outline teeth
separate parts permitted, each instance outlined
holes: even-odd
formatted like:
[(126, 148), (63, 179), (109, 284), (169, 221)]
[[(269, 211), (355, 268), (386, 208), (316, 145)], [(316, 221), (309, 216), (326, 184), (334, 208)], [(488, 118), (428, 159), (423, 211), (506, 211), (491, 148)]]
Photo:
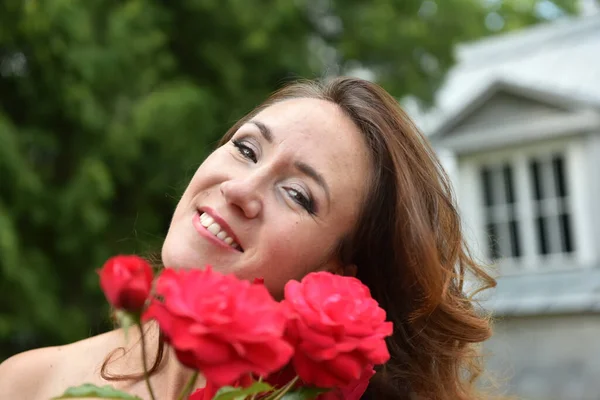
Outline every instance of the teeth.
[(216, 236), (221, 230), (220, 224), (214, 223), (207, 227), (207, 230)]
[[(201, 217), (201, 223), (204, 227), (208, 228), (210, 225), (214, 223), (214, 221), (212, 217), (206, 215), (203, 220)], [(203, 215), (205, 215), (204, 213)]]
[(235, 242), (234, 242), (232, 238), (228, 236), (226, 232), (222, 230), (221, 226), (215, 222), (213, 218), (203, 212), (200, 216), (201, 225), (205, 227), (208, 231), (224, 242), (237, 250), (241, 250), (241, 247)]

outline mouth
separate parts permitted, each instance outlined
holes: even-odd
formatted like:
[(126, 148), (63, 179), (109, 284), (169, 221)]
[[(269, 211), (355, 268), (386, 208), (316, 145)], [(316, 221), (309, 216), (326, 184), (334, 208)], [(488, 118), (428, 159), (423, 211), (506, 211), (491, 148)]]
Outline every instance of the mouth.
[(225, 222), (216, 216), (212, 216), (208, 213), (198, 209), (198, 224), (202, 226), (196, 226), (201, 229), (212, 238), (216, 239), (218, 243), (226, 246), (234, 250), (242, 252), (244, 251), (242, 247), (237, 242), (232, 232)]

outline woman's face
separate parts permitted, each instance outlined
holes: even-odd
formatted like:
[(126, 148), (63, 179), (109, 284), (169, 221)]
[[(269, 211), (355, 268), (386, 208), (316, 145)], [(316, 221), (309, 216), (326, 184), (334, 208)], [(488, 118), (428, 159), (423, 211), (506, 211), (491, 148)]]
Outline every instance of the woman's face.
[(224, 273), (233, 273), (242, 279), (263, 278), (271, 293), (279, 297), (286, 282), (291, 279), (300, 279), (310, 271), (323, 270), (338, 272), (343, 268), (334, 251), (340, 240), (351, 231), (358, 217), (370, 176), (371, 167), (366, 146), (359, 130), (337, 105), (328, 101), (304, 98), (284, 101), (266, 108), (238, 130), (229, 142), (212, 153), (197, 170), (176, 208), (162, 251), (163, 262), (167, 267), (202, 268), (207, 264)]

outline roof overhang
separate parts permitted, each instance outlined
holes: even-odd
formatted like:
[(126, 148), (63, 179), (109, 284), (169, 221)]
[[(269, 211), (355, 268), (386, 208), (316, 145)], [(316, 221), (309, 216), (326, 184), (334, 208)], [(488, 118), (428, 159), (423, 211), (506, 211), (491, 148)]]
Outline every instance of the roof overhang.
[(463, 121), (469, 117), (473, 112), (483, 105), (498, 93), (503, 92), (522, 97), (534, 101), (575, 113), (585, 111), (600, 112), (600, 104), (593, 101), (581, 98), (571, 94), (523, 85), (515, 82), (511, 82), (503, 79), (496, 79), (483, 86), (479, 91), (475, 93), (460, 106), (449, 114), (441, 118), (437, 125), (431, 132), (429, 136), (430, 140), (434, 141), (451, 131)]

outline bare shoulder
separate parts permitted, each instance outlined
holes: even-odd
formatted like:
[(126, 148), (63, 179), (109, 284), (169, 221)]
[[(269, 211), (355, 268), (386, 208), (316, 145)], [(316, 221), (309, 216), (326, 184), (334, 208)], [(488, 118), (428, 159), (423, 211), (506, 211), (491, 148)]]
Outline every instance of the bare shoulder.
[(49, 347), (32, 350), (18, 354), (4, 361), (0, 366), (0, 392), (6, 398), (33, 399), (38, 398), (44, 388), (45, 382), (52, 380), (60, 359), (60, 355), (65, 349), (62, 347)]
[(23, 400), (49, 398), (59, 395), (68, 387), (80, 384), (88, 380), (87, 374), (94, 370), (107, 341), (106, 334), (79, 341), (68, 345), (42, 348), (32, 350), (15, 355), (0, 364), (0, 393), (8, 399), (19, 399)]

